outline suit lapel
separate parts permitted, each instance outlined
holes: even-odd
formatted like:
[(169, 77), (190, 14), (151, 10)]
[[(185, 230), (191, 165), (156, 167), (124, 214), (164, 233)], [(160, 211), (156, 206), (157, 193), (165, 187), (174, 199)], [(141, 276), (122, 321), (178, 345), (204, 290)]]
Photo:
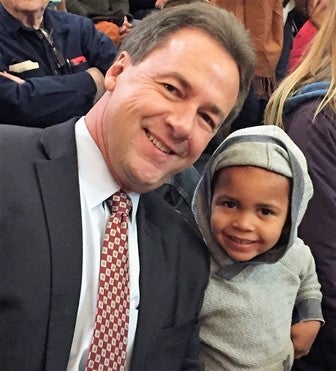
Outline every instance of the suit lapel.
[(144, 368), (146, 358), (150, 349), (150, 343), (155, 335), (157, 327), (160, 323), (161, 303), (162, 305), (161, 292), (164, 276), (163, 255), (160, 232), (150, 221), (146, 215), (144, 208), (143, 196), (142, 195), (137, 214), (138, 236), (140, 264), (140, 301), (138, 317), (138, 321), (131, 366), (131, 370), (139, 370)]
[(81, 285), (82, 253), (82, 235), (79, 188), (76, 149), (73, 124), (67, 123), (46, 129), (41, 138), (41, 143), (49, 158), (47, 160), (39, 161), (36, 165), (48, 228), (51, 252), (51, 288), (49, 325), (47, 339), (46, 370), (55, 370), (66, 369), (75, 325)]

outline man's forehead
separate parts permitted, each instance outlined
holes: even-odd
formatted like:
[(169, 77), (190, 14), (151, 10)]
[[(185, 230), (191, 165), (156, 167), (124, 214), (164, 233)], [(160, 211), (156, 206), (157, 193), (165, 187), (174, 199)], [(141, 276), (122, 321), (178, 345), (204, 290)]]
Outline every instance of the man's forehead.
[(219, 48), (226, 50), (223, 45), (220, 44), (220, 43), (214, 35), (207, 30), (200, 27), (196, 27), (185, 26), (172, 32), (165, 37), (163, 39), (162, 43), (164, 44), (169, 43), (172, 39), (189, 38), (190, 38), (191, 35), (196, 34), (200, 34), (207, 37), (217, 43)]
[(155, 46), (150, 50), (146, 54), (139, 63), (151, 56), (155, 52), (164, 49), (170, 48), (174, 49), (174, 55), (178, 52), (179, 48), (183, 48), (183, 52), (187, 50), (186, 47), (190, 46), (190, 50), (192, 51), (201, 47), (201, 43), (205, 41), (205, 43), (202, 43), (213, 47), (217, 47), (218, 51), (226, 54), (231, 55), (222, 43), (214, 36), (209, 32), (201, 28), (195, 27), (183, 27), (179, 29), (172, 32), (161, 38)]

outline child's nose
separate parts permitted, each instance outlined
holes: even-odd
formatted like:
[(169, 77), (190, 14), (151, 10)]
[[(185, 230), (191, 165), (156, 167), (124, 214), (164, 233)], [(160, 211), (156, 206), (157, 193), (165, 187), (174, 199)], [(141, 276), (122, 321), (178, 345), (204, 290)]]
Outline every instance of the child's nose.
[(232, 224), (234, 228), (235, 228), (246, 231), (250, 231), (254, 229), (254, 216), (249, 212), (241, 212), (236, 218)]

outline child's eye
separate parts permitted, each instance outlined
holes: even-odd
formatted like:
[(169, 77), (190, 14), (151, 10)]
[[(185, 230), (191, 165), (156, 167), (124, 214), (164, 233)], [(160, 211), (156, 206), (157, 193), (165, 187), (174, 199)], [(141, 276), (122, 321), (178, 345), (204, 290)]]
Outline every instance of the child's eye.
[(273, 215), (274, 214), (273, 211), (267, 208), (262, 208), (261, 210), (261, 214), (265, 216), (269, 215)]
[(222, 203), (225, 207), (229, 208), (233, 208), (237, 205), (232, 201), (225, 201)]

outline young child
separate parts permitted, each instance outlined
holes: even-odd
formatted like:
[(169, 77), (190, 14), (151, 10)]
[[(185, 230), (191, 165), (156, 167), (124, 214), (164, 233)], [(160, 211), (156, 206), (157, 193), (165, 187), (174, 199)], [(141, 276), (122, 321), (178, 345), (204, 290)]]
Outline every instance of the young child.
[[(199, 227), (211, 253), (211, 273), (202, 311), (200, 336), (202, 344), (201, 357), (205, 364), (205, 370), (213, 371), (218, 370), (263, 370), (267, 371), (290, 370), (294, 359), (307, 354), (323, 322), (321, 307), (321, 294), (311, 250), (297, 237), (297, 229), (312, 193), (312, 184), (308, 174), (305, 158), (299, 149), (280, 128), (270, 125), (252, 127), (234, 132), (221, 144), (207, 164), (202, 177), (196, 189), (193, 201), (193, 212)], [(297, 315), (297, 323), (292, 324), (294, 308)]]

